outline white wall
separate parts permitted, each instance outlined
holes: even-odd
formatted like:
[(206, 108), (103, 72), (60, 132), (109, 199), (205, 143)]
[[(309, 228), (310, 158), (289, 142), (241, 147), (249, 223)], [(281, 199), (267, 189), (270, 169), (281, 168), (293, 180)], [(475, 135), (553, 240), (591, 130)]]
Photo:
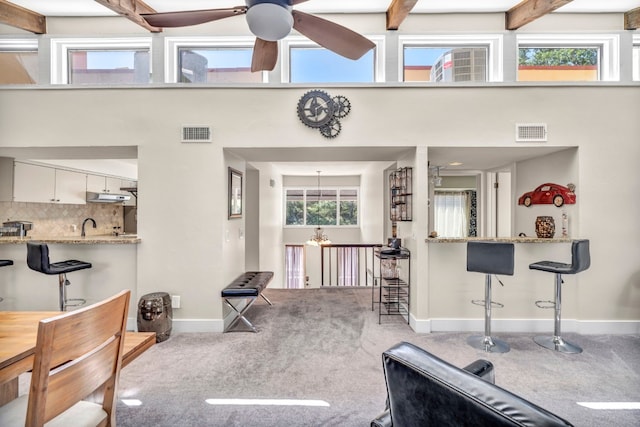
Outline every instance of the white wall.
[[(138, 146), (140, 200), (138, 210), (138, 233), (144, 240), (137, 248), (136, 282), (138, 294), (161, 290), (182, 295), (182, 308), (175, 312), (176, 319), (197, 329), (221, 330), (220, 289), (245, 266), (242, 243), (235, 237), (226, 242), (226, 230), (243, 223), (227, 221), (227, 167), (233, 160), (225, 158), (224, 147), (329, 148), (328, 142), (315, 131), (302, 126), (294, 112), (298, 100), (310, 87), (297, 86), (237, 87), (199, 87), (166, 86), (138, 88), (0, 88), (0, 149), (19, 148)], [(577, 213), (572, 213), (572, 236), (591, 238), (593, 266), (580, 276), (580, 288), (574, 299), (576, 319), (593, 322), (640, 320), (640, 225), (640, 182), (636, 166), (640, 157), (639, 84), (588, 85), (562, 84), (550, 86), (504, 84), (475, 87), (416, 85), (397, 87), (391, 84), (368, 87), (337, 85), (353, 106), (338, 138), (330, 142), (330, 147), (416, 147), (414, 158), (388, 160), (415, 167), (414, 222), (399, 225), (399, 235), (410, 248), (415, 260), (412, 272), (412, 314), (419, 322), (434, 316), (436, 306), (429, 289), (436, 289), (428, 270), (431, 252), (424, 240), (427, 235), (427, 150), (428, 145), (514, 147), (514, 123), (548, 123), (550, 146), (579, 146)], [(260, 172), (260, 269), (276, 271), (275, 283), (282, 283), (282, 177), (268, 164), (254, 165)], [(397, 34), (472, 32), (501, 33), (511, 42), (515, 33), (504, 31), (504, 14), (410, 16)], [(621, 15), (577, 15), (553, 14), (524, 27), (520, 32), (618, 31), (627, 44), (632, 33), (621, 31)], [(143, 29), (121, 18), (49, 18), (49, 35), (39, 37), (45, 50), (50, 36), (65, 35), (110, 34), (147, 34)], [(158, 39), (168, 35), (246, 34), (246, 28), (228, 21), (165, 32)], [(181, 124), (212, 125), (214, 142), (210, 144), (181, 144), (178, 137)], [(383, 34), (384, 14), (362, 17), (334, 16), (328, 17), (369, 34)], [(444, 285), (439, 296), (463, 305), (462, 296)], [(24, 285), (15, 297), (27, 298), (33, 290)], [(378, 238), (378, 225), (366, 230), (367, 238)], [(26, 34), (0, 25), (1, 34)], [(442, 274), (443, 285), (457, 274), (458, 270)], [(154, 69), (154, 79), (162, 79), (162, 63)], [(379, 215), (387, 215), (384, 205)]]
[[(182, 295), (183, 308), (176, 312), (176, 319), (219, 319), (221, 315), (220, 290), (244, 265), (244, 258), (237, 262), (226, 254), (225, 231), (230, 223), (227, 219), (227, 168), (222, 147), (267, 147), (326, 146), (323, 138), (300, 124), (294, 113), (286, 115), (305, 88), (264, 89), (214, 88), (122, 89), (78, 89), (71, 90), (53, 89), (18, 90), (0, 89), (0, 142), (5, 147), (138, 144), (140, 200), (138, 212), (140, 236), (144, 239), (138, 250), (138, 293), (162, 290)], [(479, 145), (512, 147), (515, 122), (548, 122), (550, 145), (579, 145), (579, 213), (578, 236), (592, 238), (593, 263), (581, 286), (581, 315), (592, 320), (640, 318), (637, 261), (640, 257), (637, 195), (640, 190), (635, 164), (640, 156), (638, 109), (640, 87), (508, 87), (456, 88), (343, 88), (343, 92), (354, 105), (349, 125), (332, 145), (363, 147), (413, 143), (421, 154), (429, 140), (452, 146)], [(282, 268), (282, 178), (266, 165), (260, 165), (260, 268), (277, 271)], [(425, 152), (406, 164), (414, 165), (416, 196), (413, 223), (399, 225), (400, 237), (413, 239), (417, 265), (423, 265), (426, 225), (427, 160)], [(214, 144), (180, 144), (177, 133), (183, 123), (211, 124), (214, 129)], [(416, 291), (416, 316), (428, 316), (427, 301)], [(425, 271), (416, 271), (416, 286), (429, 286)], [(284, 128), (291, 137), (280, 138)], [(269, 186), (269, 179), (276, 179), (276, 187)], [(487, 109), (487, 99), (491, 99), (493, 107)], [(575, 105), (594, 106), (580, 109)], [(261, 108), (267, 102), (272, 108)]]

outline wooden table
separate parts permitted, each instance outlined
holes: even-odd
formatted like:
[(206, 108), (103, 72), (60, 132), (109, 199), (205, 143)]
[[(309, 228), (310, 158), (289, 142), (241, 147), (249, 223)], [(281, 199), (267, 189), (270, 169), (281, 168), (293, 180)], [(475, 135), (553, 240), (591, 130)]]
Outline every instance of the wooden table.
[[(18, 393), (18, 376), (32, 369), (37, 336), (38, 324), (40, 320), (61, 314), (61, 312), (0, 311), (0, 406), (17, 397)], [(122, 363), (122, 367), (126, 366), (146, 350), (156, 343), (155, 332), (126, 332), (125, 337)]]

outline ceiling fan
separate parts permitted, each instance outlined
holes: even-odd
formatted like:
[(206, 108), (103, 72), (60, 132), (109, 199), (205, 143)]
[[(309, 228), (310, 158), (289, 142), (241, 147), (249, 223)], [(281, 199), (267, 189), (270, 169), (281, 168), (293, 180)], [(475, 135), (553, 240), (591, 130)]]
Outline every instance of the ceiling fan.
[(181, 27), (205, 23), (239, 15), (245, 15), (250, 30), (256, 37), (252, 60), (251, 71), (271, 71), (275, 66), (278, 56), (278, 42), (289, 34), (292, 28), (316, 43), (344, 57), (355, 60), (361, 57), (375, 46), (373, 42), (359, 34), (345, 27), (319, 17), (292, 9), (292, 6), (309, 0), (246, 0), (246, 6), (240, 6), (229, 8), (142, 14), (140, 15), (151, 25), (157, 27)]

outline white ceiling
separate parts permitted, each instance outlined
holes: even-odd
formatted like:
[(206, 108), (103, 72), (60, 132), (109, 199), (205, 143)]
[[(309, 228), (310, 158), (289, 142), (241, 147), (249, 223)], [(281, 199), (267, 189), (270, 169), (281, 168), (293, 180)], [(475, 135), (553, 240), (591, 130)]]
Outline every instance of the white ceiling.
[[(10, 0), (10, 2), (47, 16), (107, 16), (116, 15), (112, 11), (92, 0)], [(473, 13), (504, 12), (518, 4), (521, 0), (418, 0), (411, 13)], [(387, 10), (391, 0), (310, 0), (304, 4), (296, 5), (296, 9), (312, 13), (380, 13)], [(575, 0), (558, 9), (555, 13), (582, 13), (625, 12), (640, 6), (640, 0)], [(145, 0), (145, 3), (159, 12), (182, 10), (194, 10), (232, 7), (244, 4), (243, 0)]]

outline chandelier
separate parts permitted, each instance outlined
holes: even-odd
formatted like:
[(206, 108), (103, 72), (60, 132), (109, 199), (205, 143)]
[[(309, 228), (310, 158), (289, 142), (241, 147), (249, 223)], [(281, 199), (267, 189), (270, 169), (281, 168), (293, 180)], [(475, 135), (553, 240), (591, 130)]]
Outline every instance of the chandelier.
[(320, 186), (320, 172), (322, 171), (317, 171), (318, 175), (317, 183), (318, 181), (317, 201), (316, 218), (317, 226), (315, 229), (314, 233), (306, 243), (307, 245), (314, 246), (319, 246), (329, 244), (331, 244), (331, 242), (320, 226), (319, 210), (321, 195), (322, 197)]

